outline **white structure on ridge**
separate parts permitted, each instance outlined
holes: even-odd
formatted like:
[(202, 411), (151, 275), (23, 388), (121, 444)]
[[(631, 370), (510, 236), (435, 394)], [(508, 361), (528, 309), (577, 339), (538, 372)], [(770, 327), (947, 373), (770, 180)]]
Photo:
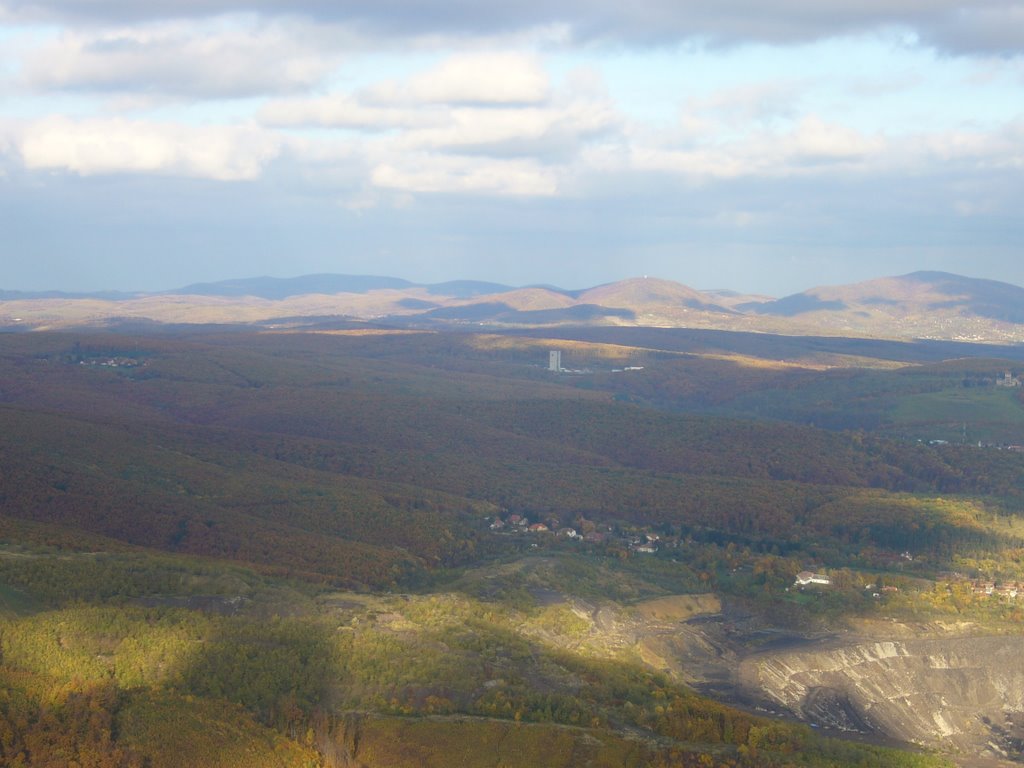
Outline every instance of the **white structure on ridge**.
[(557, 350), (551, 350), (549, 353), (549, 363), (548, 370), (558, 372), (562, 370), (561, 361), (561, 352)]

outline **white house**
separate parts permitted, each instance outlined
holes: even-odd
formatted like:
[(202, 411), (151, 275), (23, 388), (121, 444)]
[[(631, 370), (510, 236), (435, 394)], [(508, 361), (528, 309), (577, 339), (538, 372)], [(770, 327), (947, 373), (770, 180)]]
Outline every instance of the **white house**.
[(797, 574), (794, 586), (804, 586), (810, 584), (828, 585), (831, 584), (830, 578), (824, 575), (815, 573), (808, 571), (803, 571)]

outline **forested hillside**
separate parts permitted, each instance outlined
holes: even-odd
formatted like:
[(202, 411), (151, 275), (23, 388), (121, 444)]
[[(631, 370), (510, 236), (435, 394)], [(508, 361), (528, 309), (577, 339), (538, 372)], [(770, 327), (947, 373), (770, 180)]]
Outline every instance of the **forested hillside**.
[[(600, 364), (575, 375), (545, 370), (550, 340), (378, 331), (329, 333), (31, 334), (0, 336), (0, 639), (6, 695), (0, 704), (4, 757), (11, 765), (188, 765), (444, 764), (436, 733), (457, 733), (459, 743), (516, 742), (523, 754), (551, 754), (551, 765), (575, 765), (583, 753), (606, 765), (900, 764), (928, 759), (819, 740), (798, 726), (768, 723), (698, 696), (621, 646), (597, 642), (604, 629), (578, 601), (613, 600), (620, 606), (656, 596), (712, 591), (793, 627), (813, 628), (846, 616), (963, 614), (994, 623), (1018, 620), (1016, 608), (967, 599), (946, 574), (1024, 580), (1024, 454), (1000, 444), (934, 443), (885, 429), (825, 430), (806, 414), (875, 409), (878, 391), (904, 403), (903, 425), (920, 425), (905, 398), (961, 391), (998, 400), (1005, 414), (1023, 409), (1018, 394), (985, 382), (1003, 371), (1001, 361), (976, 361), (973, 367), (836, 370), (587, 342), (565, 348)], [(817, 393), (794, 415), (776, 406), (773, 420), (745, 418), (754, 397), (777, 404), (783, 392)], [(808, 567), (828, 569), (837, 588), (817, 596), (788, 591), (796, 573)], [(868, 579), (900, 585), (882, 599), (861, 592)], [(189, 733), (192, 753), (170, 756), (177, 730)], [(466, 747), (465, 765), (488, 765), (488, 750)], [(546, 525), (529, 533), (512, 518)], [(552, 568), (515, 568), (540, 558)], [(230, 748), (210, 735), (231, 732)]]
[[(973, 551), (981, 523), (938, 513), (929, 496), (964, 494), (1012, 512), (1022, 505), (1022, 454), (967, 445), (935, 445), (786, 424), (650, 408), (618, 401), (597, 389), (579, 390), (580, 377), (555, 376), (489, 350), (474, 359), (472, 339), (431, 337), (412, 361), (403, 356), (409, 337), (236, 335), (188, 340), (68, 337), (12, 337), (4, 361), (2, 449), (5, 505), (17, 517), (67, 525), (145, 546), (229, 558), (349, 585), (395, 584), (440, 564), (453, 565), (492, 550), (495, 544), (482, 520), (504, 509), (523, 514), (633, 523), (681, 532), (710, 531), (756, 549), (785, 544), (794, 554), (814, 541), (856, 561), (852, 531), (875, 530), (862, 544), (903, 549), (885, 530), (913, 524), (951, 533), (919, 537), (918, 550), (948, 560), (959, 549)], [(804, 370), (798, 375), (824, 390), (835, 375)], [(664, 375), (656, 363), (628, 375), (639, 381)], [(901, 518), (885, 522), (864, 497)], [(101, 365), (121, 353), (133, 365)], [(885, 373), (899, 388), (907, 373)], [(933, 392), (938, 374), (925, 378)]]

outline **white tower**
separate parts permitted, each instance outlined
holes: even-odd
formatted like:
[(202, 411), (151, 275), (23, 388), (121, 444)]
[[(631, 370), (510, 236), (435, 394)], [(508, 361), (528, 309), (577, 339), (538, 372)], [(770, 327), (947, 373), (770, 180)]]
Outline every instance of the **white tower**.
[(551, 350), (549, 353), (549, 370), (552, 371), (558, 372), (562, 370), (561, 361), (561, 352), (557, 350)]

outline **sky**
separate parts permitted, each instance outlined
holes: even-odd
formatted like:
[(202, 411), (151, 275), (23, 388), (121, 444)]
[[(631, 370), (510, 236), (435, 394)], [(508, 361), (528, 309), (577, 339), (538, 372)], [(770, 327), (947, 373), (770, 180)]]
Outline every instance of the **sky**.
[(811, 287), (935, 269), (1024, 285), (1024, 6), (1017, 0), (775, 0), (632, 0), (520, 0), (514, 4), (465, 0), (0, 0), (0, 290), (153, 291), (230, 278), (334, 273), (387, 275), (425, 282), (464, 279), (580, 288), (645, 274), (699, 287), (781, 296)]

